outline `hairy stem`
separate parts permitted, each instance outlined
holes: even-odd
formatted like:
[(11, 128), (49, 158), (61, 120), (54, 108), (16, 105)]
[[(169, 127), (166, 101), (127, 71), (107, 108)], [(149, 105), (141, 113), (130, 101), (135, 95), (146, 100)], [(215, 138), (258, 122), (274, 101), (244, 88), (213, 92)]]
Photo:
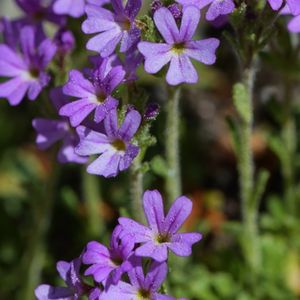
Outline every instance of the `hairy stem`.
[(241, 120), (240, 128), (241, 138), (240, 152), (238, 156), (238, 167), (240, 183), (240, 191), (242, 203), (243, 233), (243, 250), (246, 261), (250, 271), (254, 279), (260, 265), (260, 254), (258, 236), (258, 226), (257, 222), (258, 214), (258, 200), (254, 200), (254, 159), (251, 144), (251, 140), (253, 129), (253, 89), (255, 78), (255, 62), (252, 62), (249, 67), (244, 70), (243, 75), (243, 82), (247, 89), (249, 103), (249, 110), (250, 118), (246, 121), (245, 119)]
[(179, 104), (181, 92), (180, 88), (169, 88), (168, 90), (169, 94), (166, 107), (166, 112), (167, 116), (166, 123), (166, 131), (165, 135), (166, 143), (166, 159), (168, 168), (167, 172), (166, 181), (166, 189), (167, 197), (169, 204), (177, 197), (181, 194), (181, 172), (180, 167), (179, 134), (179, 119), (180, 117)]

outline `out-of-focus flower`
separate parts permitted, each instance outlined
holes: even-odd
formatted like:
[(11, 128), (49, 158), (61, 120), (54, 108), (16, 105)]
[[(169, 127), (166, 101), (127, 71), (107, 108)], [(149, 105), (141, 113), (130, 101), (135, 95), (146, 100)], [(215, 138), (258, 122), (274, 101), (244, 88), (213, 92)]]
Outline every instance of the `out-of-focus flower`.
[(72, 51), (75, 45), (75, 40), (74, 36), (72, 32), (64, 28), (60, 28), (62, 29), (58, 30), (54, 38), (54, 41), (57, 46), (57, 50), (59, 54), (64, 56), (65, 55)]
[(168, 256), (168, 248), (177, 255), (180, 256), (190, 256), (192, 251), (191, 249), (193, 244), (201, 240), (202, 236), (200, 233), (176, 233), (178, 231), (192, 211), (192, 201), (183, 196), (176, 199), (165, 218), (162, 198), (160, 194), (157, 190), (153, 191), (145, 191), (143, 200), (144, 210), (149, 227), (140, 224), (128, 218), (120, 217), (119, 222), (123, 229), (124, 240), (125, 238), (132, 239), (137, 243), (143, 243), (139, 245), (135, 251), (135, 255), (143, 257), (150, 257), (159, 262), (167, 261)]
[(178, 28), (175, 19), (169, 10), (163, 7), (156, 11), (154, 15), (154, 20), (157, 28), (163, 37), (166, 43), (139, 42), (138, 48), (145, 57), (145, 70), (149, 73), (154, 74), (161, 70), (163, 66), (164, 66), (170, 62), (170, 66), (166, 78), (167, 82), (171, 85), (177, 85), (181, 83), (196, 83), (198, 80), (198, 76), (196, 71), (190, 60), (191, 57), (205, 64), (213, 64), (216, 59), (215, 52), (219, 44), (219, 40), (214, 38), (203, 40), (193, 41), (192, 39), (198, 25), (200, 17), (200, 12), (195, 6), (188, 6), (183, 12), (180, 30)]
[(206, 14), (206, 18), (208, 21), (212, 21), (216, 19), (218, 17), (223, 15), (227, 15), (233, 12), (235, 8), (235, 5), (233, 0), (176, 0), (177, 2), (181, 4), (185, 7), (192, 5), (197, 7), (201, 9), (209, 5), (210, 5), (208, 9)]
[(79, 125), (91, 112), (95, 111), (94, 116), (94, 120), (98, 123), (102, 121), (111, 110), (115, 109), (118, 105), (118, 100), (111, 95), (115, 88), (124, 80), (125, 72), (121, 66), (111, 67), (111, 60), (108, 58), (102, 60), (99, 67), (89, 72), (90, 78), (86, 79), (82, 73), (73, 69), (69, 75), (69, 80), (64, 87), (63, 91), (66, 95), (78, 98), (79, 99), (63, 106), (60, 110), (60, 115), (69, 117), (71, 124), (75, 127)]
[(30, 26), (25, 26), (20, 33), (20, 51), (11, 48), (5, 44), (0, 44), (0, 76), (11, 78), (0, 85), (0, 97), (7, 98), (11, 105), (18, 105), (25, 96), (26, 92), (29, 100), (35, 100), (43, 89), (50, 81), (50, 77), (46, 72), (46, 68), (56, 53), (57, 48), (53, 42), (49, 39), (45, 39), (39, 43), (35, 38), (36, 29)]
[(121, 52), (125, 52), (133, 46), (140, 38), (140, 31), (136, 26), (134, 21), (141, 7), (141, 0), (128, 0), (124, 9), (122, 0), (111, 0), (111, 2), (114, 12), (108, 10), (94, 5), (87, 5), (86, 7), (87, 19), (82, 26), (84, 33), (89, 34), (97, 34), (95, 37), (91, 38), (87, 44), (87, 49), (99, 52), (102, 57), (106, 57), (112, 54), (115, 50), (118, 44), (121, 42), (120, 49)]
[[(44, 118), (35, 118), (32, 123), (34, 128), (37, 132), (36, 143), (40, 150), (45, 150), (49, 148), (58, 141), (62, 141), (62, 145), (58, 153), (58, 161), (61, 163), (86, 163), (88, 158), (77, 155), (75, 152), (75, 148), (79, 142), (79, 138), (75, 130), (71, 128), (70, 124), (66, 118), (61, 118), (57, 120), (48, 119)], [(51, 91), (50, 97), (57, 111), (67, 102), (69, 101), (69, 98), (64, 95), (61, 88), (56, 88)]]
[(53, 10), (53, 5), (54, 1), (53, 0), (49, 1), (41, 0), (16, 0), (17, 5), (22, 9), (25, 14), (26, 15), (19, 20), (22, 24), (34, 24), (39, 26), (41, 25), (43, 21), (48, 21), (59, 25), (63, 25), (65, 22), (65, 18), (62, 16), (57, 15)]
[(108, 290), (102, 293), (99, 300), (117, 300), (115, 299), (132, 300), (150, 299), (153, 300), (175, 300), (175, 298), (167, 295), (160, 294), (158, 291), (160, 287), (164, 281), (166, 277), (168, 270), (166, 263), (161, 263), (153, 262), (148, 272), (145, 277), (141, 263), (129, 272), (128, 273), (130, 284), (125, 282), (121, 281), (116, 285), (111, 285)]
[(94, 289), (86, 285), (81, 281), (79, 273), (81, 262), (79, 258), (77, 258), (69, 263), (64, 261), (57, 262), (57, 270), (61, 277), (66, 283), (67, 287), (55, 287), (48, 285), (44, 284), (39, 286), (35, 289), (35, 294), (38, 300), (52, 300), (54, 299), (77, 300), (81, 299), (81, 296), (91, 293), (93, 297), (89, 297), (90, 300), (96, 299), (93, 295), (98, 294), (100, 297), (100, 289)]
[(293, 32), (298, 33), (300, 32), (300, 15), (295, 17), (289, 22), (288, 27), (289, 31)]
[(79, 18), (80, 17), (84, 14), (85, 10), (85, 0), (56, 0), (56, 1), (53, 6), (53, 9), (56, 14), (61, 15), (68, 15), (75, 18)]
[(286, 2), (288, 8), (291, 14), (292, 14), (295, 16), (299, 15), (300, 13), (300, 2), (296, 0), (268, 0), (269, 3), (273, 10), (279, 10), (285, 3)]
[(124, 121), (118, 129), (118, 118), (116, 110), (111, 110), (108, 114), (104, 121), (104, 125), (106, 134), (94, 131), (82, 126), (78, 127), (77, 131), (80, 137), (80, 142), (76, 150), (79, 155), (88, 156), (96, 154), (100, 154), (102, 155), (87, 167), (87, 172), (93, 174), (101, 175), (105, 177), (115, 177), (119, 172), (127, 169), (131, 164), (133, 159), (138, 155), (139, 147), (130, 143), (133, 137), (139, 128), (141, 121), (141, 116), (137, 111), (133, 110), (129, 111), (126, 115)]
[(102, 282), (106, 281), (111, 276), (113, 284), (117, 284), (121, 278), (122, 274), (127, 272), (131, 270), (134, 266), (134, 259), (133, 254), (134, 242), (129, 240), (123, 241), (119, 237), (122, 227), (118, 225), (113, 232), (111, 237), (110, 248), (105, 247), (105, 246), (95, 241), (89, 242), (83, 255), (82, 260), (84, 264), (92, 265), (85, 271), (85, 276), (92, 275), (96, 282)]

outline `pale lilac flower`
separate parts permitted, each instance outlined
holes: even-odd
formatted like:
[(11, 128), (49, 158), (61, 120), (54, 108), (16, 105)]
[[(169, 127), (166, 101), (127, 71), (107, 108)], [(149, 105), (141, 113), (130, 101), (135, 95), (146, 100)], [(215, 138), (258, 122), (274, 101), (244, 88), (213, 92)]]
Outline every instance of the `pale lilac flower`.
[[(300, 13), (300, 1), (296, 0), (286, 0), (286, 2), (288, 8), (291, 14), (292, 14), (295, 16), (299, 15)], [(273, 10), (278, 10), (284, 5), (285, 1), (285, 0), (268, 0), (269, 3)]]
[[(61, 277), (66, 283), (67, 287), (55, 287), (48, 285), (44, 284), (39, 286), (35, 289), (35, 295), (38, 300), (50, 300), (54, 299), (61, 300), (79, 300), (82, 296), (91, 292), (95, 293), (94, 289), (84, 284), (80, 278), (79, 269), (80, 271), (81, 262), (79, 258), (77, 258), (69, 263), (64, 261), (57, 262), (57, 270)], [(90, 300), (96, 300), (96, 298), (91, 297)], [(98, 295), (100, 296), (100, 291), (98, 291)]]
[[(87, 158), (79, 155), (75, 153), (75, 148), (79, 142), (79, 138), (75, 130), (71, 128), (67, 118), (61, 118), (56, 120), (52, 119), (40, 118), (35, 118), (32, 123), (33, 126), (37, 133), (36, 143), (39, 149), (44, 150), (48, 149), (54, 144), (62, 140), (62, 145), (58, 153), (58, 161), (61, 163), (79, 163), (79, 164), (87, 162)], [(67, 102), (69, 101), (69, 98), (64, 95), (61, 88), (56, 88), (51, 91), (50, 96), (54, 106), (57, 111)]]
[(121, 281), (116, 285), (111, 285), (107, 290), (102, 293), (99, 300), (114, 300), (118, 299), (127, 300), (142, 300), (140, 299), (149, 300), (176, 300), (175, 298), (167, 295), (160, 294), (158, 291), (160, 287), (166, 278), (168, 270), (166, 263), (161, 263), (153, 262), (151, 266), (145, 277), (141, 262), (135, 268), (128, 272), (130, 283), (131, 284)]
[(197, 7), (201, 9), (209, 5), (210, 5), (208, 9), (206, 14), (206, 18), (208, 21), (212, 21), (216, 19), (217, 17), (230, 14), (234, 11), (235, 7), (234, 1), (232, 0), (176, 0), (177, 2), (181, 4), (185, 7), (192, 5)]
[(102, 57), (106, 57), (112, 54), (115, 50), (118, 44), (121, 42), (120, 51), (124, 52), (131, 48), (140, 38), (140, 31), (135, 24), (135, 19), (141, 7), (141, 0), (128, 0), (124, 9), (122, 0), (111, 0), (111, 2), (114, 12), (108, 10), (94, 5), (87, 5), (86, 7), (87, 19), (82, 26), (84, 33), (89, 34), (97, 34), (95, 37), (91, 38), (87, 44), (87, 49), (99, 52)]
[(94, 111), (94, 120), (98, 123), (102, 121), (111, 110), (115, 109), (118, 105), (118, 100), (113, 97), (112, 93), (119, 84), (124, 80), (125, 72), (121, 66), (111, 67), (111, 60), (107, 58), (101, 61), (100, 65), (89, 73), (89, 79), (86, 79), (82, 73), (76, 70), (70, 71), (69, 80), (64, 86), (63, 91), (66, 95), (74, 97), (78, 99), (63, 106), (60, 110), (59, 115), (69, 117), (71, 124), (75, 127), (82, 123), (82, 122), (88, 115)]
[(82, 126), (78, 127), (77, 131), (80, 137), (80, 142), (76, 150), (79, 155), (86, 156), (97, 154), (102, 154), (95, 161), (88, 166), (87, 172), (93, 174), (101, 175), (105, 177), (115, 177), (119, 172), (127, 169), (131, 164), (133, 159), (138, 155), (139, 147), (131, 143), (133, 137), (139, 128), (141, 121), (141, 116), (137, 111), (132, 110), (126, 114), (124, 121), (118, 129), (118, 118), (116, 110), (111, 110), (108, 114), (104, 121), (104, 125), (106, 134), (94, 131)]
[(85, 0), (56, 0), (56, 1), (53, 6), (53, 9), (56, 14), (61, 15), (68, 15), (75, 18), (79, 18), (80, 17), (84, 14), (85, 10)]
[(200, 17), (200, 12), (195, 6), (189, 6), (184, 9), (180, 29), (178, 29), (175, 19), (169, 10), (163, 7), (156, 11), (154, 15), (154, 20), (157, 28), (163, 37), (166, 43), (139, 42), (138, 48), (145, 57), (145, 70), (151, 74), (157, 73), (164, 66), (170, 62), (170, 66), (166, 76), (167, 82), (171, 85), (177, 85), (181, 83), (196, 83), (198, 80), (198, 76), (196, 71), (190, 60), (192, 58), (209, 65), (214, 63), (216, 59), (215, 52), (219, 44), (219, 40), (214, 38), (196, 41), (192, 40), (194, 34), (198, 25)]
[(57, 48), (51, 40), (47, 39), (44, 40), (40, 43), (37, 42), (35, 36), (36, 31), (33, 27), (27, 26), (20, 31), (20, 51), (11, 48), (4, 44), (0, 44), (0, 76), (6, 77), (10, 79), (0, 84), (0, 97), (7, 98), (11, 105), (18, 105), (22, 100), (27, 95), (30, 100), (35, 100), (43, 89), (50, 81), (50, 77), (46, 72), (46, 68), (54, 56)]
[(300, 15), (295, 17), (288, 23), (288, 27), (289, 31), (296, 33), (300, 33)]
[(115, 229), (112, 234), (111, 240), (109, 248), (95, 241), (89, 242), (83, 255), (82, 260), (84, 264), (92, 265), (83, 273), (87, 276), (92, 275), (96, 282), (106, 282), (111, 280), (113, 284), (117, 284), (121, 278), (122, 274), (123, 274), (129, 271), (134, 267), (135, 261), (133, 254), (134, 242), (129, 240), (121, 240), (119, 236), (122, 228), (119, 224)]
[(187, 256), (191, 255), (193, 244), (201, 240), (202, 235), (198, 233), (176, 233), (178, 231), (192, 211), (192, 201), (183, 196), (176, 199), (166, 216), (164, 215), (163, 201), (160, 193), (156, 190), (152, 191), (145, 191), (143, 199), (144, 210), (149, 227), (140, 224), (128, 218), (120, 217), (119, 222), (123, 227), (123, 238), (133, 239), (138, 244), (143, 243), (139, 245), (135, 251), (135, 255), (143, 257), (150, 257), (159, 262), (167, 261), (168, 256), (168, 248), (177, 255), (180, 256)]

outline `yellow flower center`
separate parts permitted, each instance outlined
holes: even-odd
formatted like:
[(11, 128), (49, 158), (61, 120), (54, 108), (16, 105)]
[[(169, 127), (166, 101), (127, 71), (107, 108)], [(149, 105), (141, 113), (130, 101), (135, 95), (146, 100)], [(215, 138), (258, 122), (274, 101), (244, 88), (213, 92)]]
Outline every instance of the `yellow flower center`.
[(112, 146), (118, 151), (125, 151), (126, 149), (126, 145), (123, 140), (120, 139), (116, 139), (116, 140), (112, 142)]
[(155, 237), (155, 241), (159, 244), (161, 244), (166, 243), (170, 241), (170, 236), (166, 233), (162, 233), (164, 234), (159, 234)]
[(172, 49), (175, 53), (180, 54), (184, 52), (185, 48), (185, 43), (181, 42), (183, 43), (177, 43), (173, 45)]
[(150, 300), (151, 294), (151, 292), (147, 290), (141, 289), (139, 290), (137, 295), (139, 300)]

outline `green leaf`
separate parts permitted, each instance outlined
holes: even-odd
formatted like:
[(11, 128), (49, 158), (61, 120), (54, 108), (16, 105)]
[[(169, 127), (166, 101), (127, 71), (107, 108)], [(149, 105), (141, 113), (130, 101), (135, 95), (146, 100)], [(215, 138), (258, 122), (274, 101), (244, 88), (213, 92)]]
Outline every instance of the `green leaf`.
[(150, 163), (150, 166), (152, 170), (155, 174), (160, 176), (165, 177), (167, 176), (167, 172), (168, 168), (166, 162), (162, 157), (158, 155), (153, 158)]
[(231, 117), (227, 117), (226, 120), (229, 128), (232, 141), (235, 154), (238, 155), (240, 152), (241, 154), (241, 141), (239, 129), (237, 122), (232, 118)]
[(268, 180), (270, 176), (269, 172), (266, 170), (260, 170), (258, 176), (254, 190), (253, 197), (253, 205), (257, 207), (265, 191)]

